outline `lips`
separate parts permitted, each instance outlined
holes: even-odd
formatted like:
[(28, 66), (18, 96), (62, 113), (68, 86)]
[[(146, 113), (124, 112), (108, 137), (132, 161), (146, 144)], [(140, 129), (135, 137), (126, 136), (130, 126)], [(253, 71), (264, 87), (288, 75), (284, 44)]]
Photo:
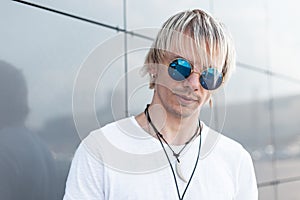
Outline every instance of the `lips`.
[(193, 97), (186, 96), (184, 95), (175, 94), (179, 103), (183, 104), (187, 104), (196, 103), (194, 102), (199, 101)]

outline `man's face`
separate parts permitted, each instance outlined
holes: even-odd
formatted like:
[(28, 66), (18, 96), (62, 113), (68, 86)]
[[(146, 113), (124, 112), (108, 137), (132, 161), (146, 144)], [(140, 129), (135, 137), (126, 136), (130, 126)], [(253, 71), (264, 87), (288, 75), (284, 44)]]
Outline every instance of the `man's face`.
[[(210, 96), (210, 92), (204, 89), (200, 84), (199, 79), (200, 73), (203, 67), (199, 65), (200, 60), (191, 53), (178, 53), (168, 53), (164, 60), (162, 64), (157, 67), (156, 91), (154, 95), (155, 100), (159, 102), (166, 110), (169, 113), (178, 117), (188, 117), (194, 114), (198, 116), (200, 111), (201, 106), (208, 100)], [(192, 73), (189, 77), (182, 81), (176, 81), (171, 78), (168, 73), (168, 69), (169, 63), (177, 58), (183, 58), (189, 61), (194, 67), (195, 73)]]

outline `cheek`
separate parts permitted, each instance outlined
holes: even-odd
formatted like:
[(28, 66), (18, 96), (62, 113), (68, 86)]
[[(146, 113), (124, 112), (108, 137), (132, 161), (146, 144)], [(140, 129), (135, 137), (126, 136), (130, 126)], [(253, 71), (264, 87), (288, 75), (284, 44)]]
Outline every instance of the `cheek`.
[(167, 71), (168, 70), (163, 70), (161, 69), (158, 74), (155, 84), (166, 88), (170, 90), (171, 90), (175, 87), (177, 87), (177, 83), (170, 77)]
[(159, 94), (160, 98), (164, 100), (165, 101), (170, 101), (168, 102), (174, 101), (173, 91), (172, 93), (170, 86), (166, 86), (161, 84), (159, 85), (157, 85), (157, 91)]

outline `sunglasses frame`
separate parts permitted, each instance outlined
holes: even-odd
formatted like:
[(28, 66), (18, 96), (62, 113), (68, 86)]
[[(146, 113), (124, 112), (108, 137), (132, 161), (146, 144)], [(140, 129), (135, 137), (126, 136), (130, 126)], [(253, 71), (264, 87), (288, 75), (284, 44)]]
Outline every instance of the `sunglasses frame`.
[[(210, 67), (206, 69), (201, 71), (202, 72), (197, 72), (193, 69), (195, 68), (193, 64), (191, 64), (188, 60), (184, 58), (179, 57), (174, 59), (170, 62), (169, 61), (168, 69), (168, 73), (171, 78), (176, 81), (180, 82), (185, 80), (193, 73), (199, 74), (199, 80), (201, 87), (205, 89), (210, 91), (218, 89), (224, 82), (224, 76), (223, 69), (221, 73), (217, 68), (214, 68)], [(178, 59), (183, 60), (188, 63), (191, 67), (191, 69), (190, 73), (186, 78), (183, 74), (182, 76), (185, 78), (181, 80), (176, 80), (170, 73), (169, 68), (175, 69), (171, 67), (171, 64), (175, 61), (179, 62), (177, 61), (180, 60)], [(220, 75), (222, 75), (221, 77), (222, 79), (220, 85), (218, 87), (211, 89), (206, 88), (202, 85), (201, 78), (202, 76), (203, 78), (203, 72), (207, 71), (208, 69), (212, 69), (216, 70), (220, 77)], [(179, 73), (181, 74), (180, 71)]]

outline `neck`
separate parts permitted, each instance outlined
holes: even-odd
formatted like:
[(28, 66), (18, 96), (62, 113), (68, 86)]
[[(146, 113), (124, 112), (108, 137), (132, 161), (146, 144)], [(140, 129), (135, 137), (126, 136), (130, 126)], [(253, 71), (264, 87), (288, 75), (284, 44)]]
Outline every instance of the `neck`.
[[(173, 115), (169, 113), (161, 106), (156, 106), (150, 105), (148, 111), (151, 118), (152, 123), (156, 128), (163, 136), (166, 141), (170, 144), (175, 145), (182, 145), (186, 143), (195, 133), (198, 126), (198, 122), (199, 112), (196, 112), (191, 115), (187, 117), (177, 116), (179, 115)], [(147, 118), (144, 113), (142, 113), (135, 118), (142, 128), (143, 127), (146, 131), (155, 136), (155, 132), (152, 128), (148, 123)]]

